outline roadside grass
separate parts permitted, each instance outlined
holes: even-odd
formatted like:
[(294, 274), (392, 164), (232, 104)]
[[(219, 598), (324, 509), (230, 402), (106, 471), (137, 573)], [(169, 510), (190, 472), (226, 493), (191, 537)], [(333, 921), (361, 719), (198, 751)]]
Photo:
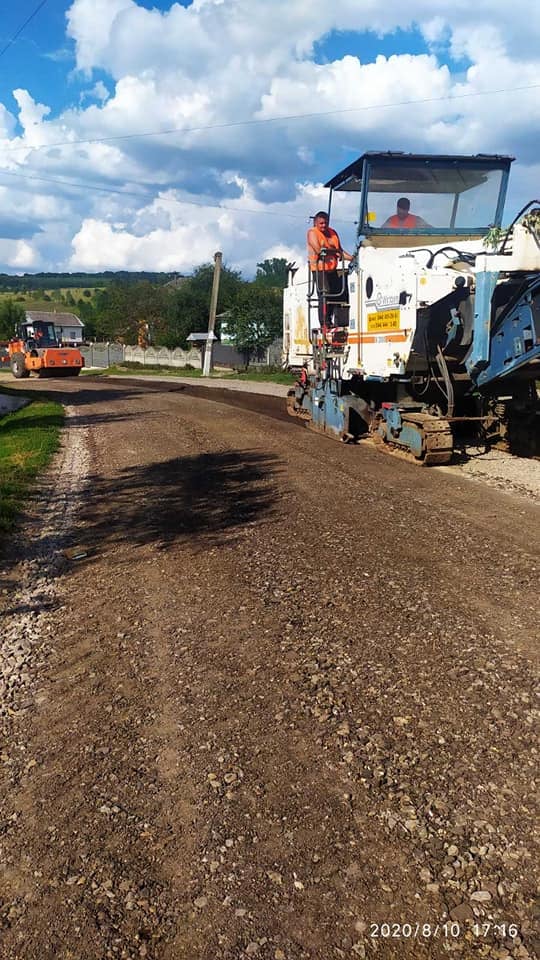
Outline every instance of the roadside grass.
[[(83, 369), (82, 375), (103, 376), (121, 376), (135, 373), (146, 376), (162, 375), (177, 377), (202, 378), (202, 371), (198, 369), (165, 366), (147, 366), (133, 362), (132, 363), (107, 367), (102, 369)], [(268, 382), (287, 385), (293, 385), (296, 379), (296, 375), (271, 367), (263, 370), (243, 370), (239, 371), (221, 370), (214, 370), (211, 375), (212, 378), (260, 382)]]
[(273, 370), (268, 372), (256, 370), (248, 371), (236, 371), (219, 374), (222, 378), (245, 381), (264, 382), (270, 382), (278, 384), (289, 385), (294, 384), (298, 376), (282, 370)]
[(135, 363), (128, 365), (114, 365), (103, 369), (89, 368), (85, 368), (81, 371), (81, 375), (104, 376), (118, 376), (129, 375), (135, 373), (142, 375), (149, 376), (162, 375), (184, 377), (202, 377), (202, 371), (197, 369), (183, 368), (164, 366), (147, 366)]
[[(32, 402), (27, 406), (13, 413), (0, 417), (0, 545), (3, 536), (11, 530), (18, 515), (21, 511), (31, 484), (45, 468), (60, 445), (60, 433), (64, 419), (63, 407), (58, 403), (33, 395)], [(17, 395), (21, 395), (20, 391), (16, 391)]]

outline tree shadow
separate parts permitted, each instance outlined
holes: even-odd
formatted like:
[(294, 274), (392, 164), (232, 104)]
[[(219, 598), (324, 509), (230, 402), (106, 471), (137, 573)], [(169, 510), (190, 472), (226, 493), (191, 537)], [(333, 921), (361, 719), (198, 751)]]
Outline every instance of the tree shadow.
[(0, 423), (0, 437), (6, 438), (21, 431), (27, 431), (28, 429), (41, 430), (52, 427), (61, 428), (68, 425), (70, 429), (81, 429), (85, 427), (137, 419), (137, 413), (122, 413), (104, 412), (98, 413), (78, 414), (74, 417), (68, 419), (61, 415), (51, 414), (34, 416), (30, 419), (19, 420), (7, 417), (4, 423)]
[(64, 418), (62, 414), (45, 414), (43, 415), (35, 416), (30, 419), (17, 420), (9, 416), (5, 419), (5, 422), (0, 424), (1, 436), (4, 438), (13, 433), (16, 433), (22, 430), (26, 431), (30, 429), (44, 429), (52, 427), (61, 428), (64, 424)]
[(47, 390), (40, 381), (39, 389), (7, 391), (10, 396), (27, 396), (31, 402), (56, 402), (75, 409), (75, 416), (68, 419), (61, 415), (52, 414), (34, 415), (30, 418), (18, 419), (8, 414), (1, 418), (0, 430), (2, 437), (30, 427), (45, 428), (51, 426), (61, 427), (69, 424), (69, 428), (79, 428), (112, 422), (124, 421), (137, 418), (137, 413), (98, 412), (92, 413), (82, 413), (82, 408), (89, 405), (110, 404), (120, 399), (128, 399), (140, 396), (141, 391), (136, 388), (125, 390), (107, 388), (99, 392), (86, 389), (71, 392), (55, 389)]
[(107, 385), (103, 385), (102, 389), (89, 389), (84, 387), (71, 391), (55, 391), (53, 396), (62, 397), (62, 402), (69, 406), (76, 407), (106, 403), (110, 403), (119, 400), (127, 400), (144, 395), (145, 391), (141, 389), (138, 385), (128, 386), (127, 389)]
[(200, 542), (206, 547), (233, 539), (247, 525), (272, 515), (277, 495), (275, 477), (282, 463), (276, 456), (253, 451), (234, 450), (220, 453), (208, 453), (177, 458), (144, 466), (124, 468), (115, 479), (104, 479), (98, 476), (89, 478), (89, 490), (78, 518), (79, 533), (94, 550), (104, 545), (128, 541), (137, 545), (157, 543), (164, 548), (178, 541)]
[[(26, 603), (20, 603), (14, 606), (8, 607), (2, 610), (2, 616), (5, 617), (17, 614), (21, 615), (30, 613), (36, 615), (45, 612), (51, 613), (61, 605), (59, 600), (49, 600), (51, 599), (42, 600), (38, 598), (32, 602)], [(9, 584), (9, 581), (4, 581), (0, 574), (0, 584)], [(17, 588), (18, 584), (13, 584), (13, 589)]]

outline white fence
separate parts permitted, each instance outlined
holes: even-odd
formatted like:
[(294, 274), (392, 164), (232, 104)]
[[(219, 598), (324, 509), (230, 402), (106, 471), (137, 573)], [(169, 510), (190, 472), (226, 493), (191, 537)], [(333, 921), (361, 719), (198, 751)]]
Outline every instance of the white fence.
[(196, 349), (185, 350), (178, 348), (171, 350), (164, 348), (151, 348), (144, 349), (137, 346), (122, 345), (117, 343), (94, 343), (86, 345), (81, 348), (85, 361), (86, 367), (95, 367), (104, 368), (125, 362), (135, 362), (150, 366), (161, 366), (184, 367), (188, 364), (197, 369), (201, 369), (201, 352)]
[(124, 346), (124, 360), (130, 362), (136, 362), (150, 366), (160, 366), (185, 367), (187, 363), (196, 368), (201, 368), (201, 352), (194, 348), (187, 350), (180, 348), (175, 348), (173, 351), (166, 348), (155, 348), (151, 347), (144, 349), (137, 346)]
[[(114, 343), (94, 343), (85, 345), (81, 349), (87, 367), (95, 367), (104, 368), (125, 362), (135, 362), (148, 366), (166, 366), (182, 368), (188, 364), (196, 369), (201, 369), (204, 352), (195, 348), (188, 350), (177, 348), (170, 350), (166, 348), (144, 348)], [(237, 367), (246, 364), (246, 358), (233, 347), (225, 344), (215, 343), (213, 349), (213, 364), (217, 366)], [(250, 365), (279, 365), (281, 361), (281, 349), (282, 341), (278, 340), (250, 359)]]

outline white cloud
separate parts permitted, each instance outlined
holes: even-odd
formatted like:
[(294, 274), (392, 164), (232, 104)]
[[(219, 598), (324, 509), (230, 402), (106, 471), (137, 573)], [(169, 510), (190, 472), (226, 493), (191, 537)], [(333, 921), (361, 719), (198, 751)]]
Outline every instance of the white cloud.
[(152, 230), (140, 237), (126, 229), (115, 229), (108, 223), (88, 219), (83, 221), (81, 228), (73, 239), (73, 252), (70, 262), (71, 269), (98, 270), (107, 268), (132, 270), (189, 271), (194, 264), (209, 261), (220, 241), (217, 225), (213, 229), (200, 227), (195, 238), (191, 227), (185, 226), (167, 230), (161, 228)]
[[(91, 270), (108, 266), (189, 269), (223, 245), (229, 259), (249, 272), (269, 250), (284, 249), (296, 260), (308, 215), (327, 200), (320, 183), (366, 149), (461, 153), (516, 152), (522, 163), (515, 192), (518, 197), (538, 154), (539, 90), (476, 97), (482, 91), (540, 84), (540, 19), (531, 16), (530, 1), (457, 0), (449, 7), (426, 0), (338, 0), (325, 5), (308, 0), (195, 0), (188, 8), (172, 2), (165, 12), (140, 6), (135, 0), (73, 0), (66, 14), (67, 35), (74, 42), (77, 66), (90, 80), (82, 103), (55, 114), (26, 90), (14, 91), (22, 133), (16, 134), (16, 118), (0, 103), (0, 174), (3, 168), (25, 175), (79, 181), (89, 186), (82, 190), (34, 181), (10, 185), (8, 205), (23, 202), (42, 233), (31, 241), (36, 262), (51, 269), (68, 263)], [(319, 64), (314, 57), (314, 45), (337, 30), (374, 31), (381, 35), (413, 27), (425, 38), (426, 53), (373, 56), (369, 61), (350, 55)], [(326, 116), (296, 121), (238, 124), (318, 111)], [(125, 137), (116, 141), (55, 147), (65, 141)], [(176, 129), (181, 132), (146, 138), (128, 137), (132, 133)], [(221, 210), (188, 205), (188, 199), (222, 205)], [(122, 193), (92, 191), (94, 185)]]
[(79, 103), (82, 105), (85, 101), (93, 99), (99, 101), (102, 105), (109, 99), (110, 93), (103, 81), (98, 80), (91, 89), (82, 91), (79, 98)]
[(77, 63), (79, 68), (83, 70), (90, 70), (100, 65), (101, 52), (107, 48), (110, 34), (117, 16), (123, 11), (136, 6), (132, 0), (76, 0), (69, 9), (66, 15), (67, 23), (67, 34), (76, 42)]
[(2, 103), (0, 103), (0, 139), (6, 138), (6, 140), (12, 137), (15, 129), (16, 123), (15, 119)]
[(25, 89), (17, 89), (13, 91), (13, 95), (19, 107), (19, 121), (25, 132), (31, 131), (42, 128), (44, 118), (51, 112), (50, 107), (36, 102)]
[(23, 240), (13, 241), (0, 239), (0, 262), (2, 262), (14, 270), (28, 270), (35, 267), (36, 259), (35, 252), (31, 244)]
[[(321, 185), (297, 185), (294, 198), (285, 202), (266, 204), (256, 201), (248, 181), (239, 181), (241, 196), (227, 202), (227, 208), (191, 205), (186, 196), (179, 192), (168, 192), (139, 209), (129, 224), (115, 224), (94, 218), (85, 219), (73, 240), (68, 269), (96, 271), (103, 269), (154, 270), (188, 272), (195, 266), (212, 260), (215, 252), (221, 250), (227, 265), (239, 270), (247, 276), (254, 274), (257, 261), (274, 256), (300, 261), (303, 256), (304, 239), (308, 224), (307, 208), (311, 214), (326, 201), (326, 192)], [(355, 227), (352, 220), (339, 226), (344, 245), (353, 246)], [(284, 239), (273, 243), (268, 240), (276, 228)]]

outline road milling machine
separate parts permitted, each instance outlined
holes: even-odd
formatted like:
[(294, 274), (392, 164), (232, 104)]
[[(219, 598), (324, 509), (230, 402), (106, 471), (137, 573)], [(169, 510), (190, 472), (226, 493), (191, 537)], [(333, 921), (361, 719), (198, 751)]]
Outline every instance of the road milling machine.
[(513, 452), (540, 455), (540, 409), (536, 385), (540, 378), (540, 201), (533, 200), (523, 208), (507, 230), (500, 228), (512, 156), (440, 156), (369, 152), (354, 161), (328, 182), (331, 223), (341, 232), (343, 223), (356, 221), (358, 237), (354, 260), (346, 266), (342, 253), (337, 268), (341, 293), (327, 298), (322, 280), (329, 251), (322, 247), (317, 264), (300, 271), (291, 264), (284, 296), (284, 366), (298, 373), (298, 380), (287, 399), (289, 413), (304, 420), (309, 427), (350, 443), (370, 435), (427, 465), (446, 464), (464, 437), (487, 443), (505, 443)]
[(28, 320), (18, 325), (14, 339), (8, 342), (7, 347), (11, 369), (15, 379), (26, 378), (34, 371), (40, 377), (78, 376), (84, 365), (84, 359), (80, 351), (76, 348), (63, 347), (57, 337), (54, 322), (39, 320)]

